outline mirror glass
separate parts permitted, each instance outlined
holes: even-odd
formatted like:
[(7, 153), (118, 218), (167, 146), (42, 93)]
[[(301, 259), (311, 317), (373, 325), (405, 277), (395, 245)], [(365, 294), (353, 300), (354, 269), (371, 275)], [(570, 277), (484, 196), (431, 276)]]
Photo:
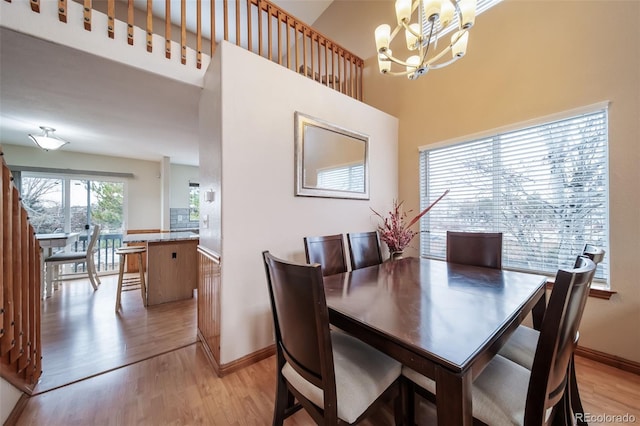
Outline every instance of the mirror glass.
[(295, 113), (296, 170), (296, 195), (339, 198), (369, 199), (368, 168), (368, 136), (354, 132), (298, 112)]

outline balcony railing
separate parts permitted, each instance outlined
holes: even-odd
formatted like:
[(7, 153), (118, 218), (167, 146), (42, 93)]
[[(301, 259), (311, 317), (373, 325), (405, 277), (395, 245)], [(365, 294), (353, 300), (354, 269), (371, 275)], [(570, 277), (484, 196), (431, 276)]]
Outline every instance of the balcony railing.
[[(354, 98), (362, 100), (363, 60), (313, 28), (267, 0), (202, 0), (190, 1), (184, 0), (146, 1), (146, 9), (137, 9), (135, 0), (108, 0), (104, 1), (78, 0), (83, 6), (81, 17), (67, 13), (71, 4), (66, 0), (30, 0), (31, 11), (40, 13), (41, 8), (57, 7), (58, 20), (66, 23), (68, 19), (81, 19), (86, 31), (105, 31), (105, 35), (112, 39), (116, 38), (116, 31), (126, 29), (127, 44), (145, 43), (147, 52), (160, 48), (164, 50), (165, 57), (170, 59), (177, 54), (182, 64), (201, 68), (204, 56), (214, 54), (217, 41), (226, 40), (317, 81), (322, 84)], [(107, 14), (106, 28), (95, 28), (93, 15), (98, 12)], [(195, 63), (187, 64), (187, 49), (195, 49)], [(159, 36), (164, 44), (159, 47), (155, 36)], [(136, 34), (144, 34), (144, 40), (136, 39)], [(116, 25), (117, 21), (126, 22), (126, 27)], [(133, 31), (137, 27), (144, 31)], [(177, 46), (180, 52), (175, 52)]]

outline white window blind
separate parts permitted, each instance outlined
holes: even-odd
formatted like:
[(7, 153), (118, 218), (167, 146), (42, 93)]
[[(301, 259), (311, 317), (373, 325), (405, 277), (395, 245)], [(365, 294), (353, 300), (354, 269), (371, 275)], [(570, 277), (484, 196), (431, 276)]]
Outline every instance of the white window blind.
[[(597, 110), (447, 146), (424, 150), (420, 152), (421, 204), (423, 209), (447, 188), (452, 191), (421, 220), (421, 254), (426, 257), (445, 258), (446, 231), (503, 232), (503, 268), (555, 274), (558, 268), (572, 267), (577, 255), (581, 253), (585, 243), (595, 244), (607, 250), (609, 230), (608, 223), (608, 178), (607, 165), (608, 125), (607, 108), (600, 106)], [(608, 254), (597, 269), (596, 280), (607, 282), (608, 271)]]
[(318, 187), (325, 189), (339, 190), (360, 192), (364, 192), (364, 164), (357, 164), (325, 169), (318, 172), (317, 177), (317, 183)]

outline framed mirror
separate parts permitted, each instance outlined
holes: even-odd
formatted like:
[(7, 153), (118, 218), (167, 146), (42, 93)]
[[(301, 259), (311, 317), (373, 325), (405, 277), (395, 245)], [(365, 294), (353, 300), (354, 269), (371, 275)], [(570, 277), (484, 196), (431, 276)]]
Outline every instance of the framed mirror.
[(369, 199), (369, 136), (340, 127), (299, 112), (295, 112), (295, 137), (296, 187), (295, 196), (306, 196), (336, 198)]

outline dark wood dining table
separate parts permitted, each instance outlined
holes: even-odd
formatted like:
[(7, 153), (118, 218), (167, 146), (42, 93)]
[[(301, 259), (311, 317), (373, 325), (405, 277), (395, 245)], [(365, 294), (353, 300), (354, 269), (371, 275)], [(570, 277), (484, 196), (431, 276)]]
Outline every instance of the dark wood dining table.
[(405, 365), (436, 381), (437, 393), (436, 400), (438, 425), (472, 425), (472, 383), (530, 311), (535, 310), (535, 322), (540, 323), (540, 307), (544, 308), (544, 294), (547, 277), (533, 274), (448, 263), (444, 261), (414, 258), (404, 258), (374, 266), (325, 277), (324, 284), (331, 323), (393, 357)]

